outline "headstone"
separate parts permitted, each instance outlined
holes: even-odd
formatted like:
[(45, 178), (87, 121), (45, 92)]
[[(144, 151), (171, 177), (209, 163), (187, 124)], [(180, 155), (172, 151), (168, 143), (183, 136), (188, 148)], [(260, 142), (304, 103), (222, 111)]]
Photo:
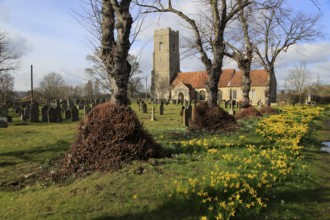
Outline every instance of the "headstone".
[(182, 114), (183, 118), (183, 126), (189, 126), (189, 114), (188, 109), (184, 109), (183, 112), (183, 116)]
[(39, 122), (39, 105), (37, 103), (33, 103), (31, 106), (30, 115), (29, 120), (30, 118), (30, 122)]
[(153, 121), (155, 121), (154, 112), (154, 106), (152, 106), (151, 116), (150, 120)]
[(145, 103), (144, 102), (142, 106), (143, 112), (143, 113), (147, 113), (147, 104)]
[(164, 106), (162, 102), (160, 105), (160, 115), (163, 115), (164, 113)]
[(186, 107), (182, 106), (180, 112), (180, 116), (184, 116), (183, 115), (185, 108)]
[(14, 110), (15, 114), (19, 115), (21, 111), (21, 109), (19, 106), (17, 108), (16, 106)]
[(0, 117), (7, 117), (8, 115), (8, 108), (5, 106), (1, 106), (0, 109)]
[(57, 122), (57, 116), (55, 108), (51, 107), (50, 107), (47, 112), (48, 117), (46, 118), (48, 118), (48, 122), (50, 123), (54, 123)]
[(30, 114), (30, 109), (31, 111), (30, 105), (27, 105), (25, 109), (23, 111), (23, 119), (24, 121), (29, 120)]
[(65, 111), (65, 120), (67, 120), (67, 121), (71, 119), (71, 112), (72, 111), (69, 110)]
[(0, 128), (7, 128), (8, 126), (7, 117), (1, 117), (0, 115)]
[(62, 111), (64, 112), (68, 110), (68, 106), (67, 102), (63, 102), (61, 106)]
[(56, 121), (58, 122), (62, 122), (63, 120), (62, 114), (62, 110), (60, 106), (58, 104), (55, 108), (56, 117)]
[(72, 109), (71, 110), (71, 117), (72, 121), (79, 121), (79, 110), (73, 105)]
[(44, 105), (41, 110), (42, 117), (42, 121), (44, 122), (48, 122), (48, 109), (49, 109), (48, 105)]

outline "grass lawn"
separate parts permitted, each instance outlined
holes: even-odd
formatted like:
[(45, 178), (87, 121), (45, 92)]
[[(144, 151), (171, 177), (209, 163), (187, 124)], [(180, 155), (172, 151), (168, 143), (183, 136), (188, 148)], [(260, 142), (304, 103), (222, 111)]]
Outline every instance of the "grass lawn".
[[(175, 193), (178, 187), (174, 182), (187, 182), (196, 178), (201, 179), (213, 172), (215, 165), (223, 172), (236, 172), (239, 161), (233, 162), (237, 158), (248, 158), (251, 150), (246, 146), (251, 145), (257, 146), (266, 145), (260, 134), (256, 133), (256, 126), (259, 120), (247, 120), (239, 122), (239, 128), (236, 132), (215, 134), (203, 133), (193, 134), (187, 133), (181, 122), (179, 105), (165, 105), (164, 115), (159, 115), (159, 106), (156, 106), (156, 121), (150, 121), (149, 114), (144, 114), (138, 110), (137, 105), (133, 103), (132, 107), (137, 113), (147, 129), (163, 147), (172, 149), (174, 153), (172, 158), (152, 160), (145, 162), (135, 162), (116, 172), (110, 173), (95, 173), (82, 179), (77, 179), (67, 185), (60, 185), (42, 182), (35, 183), (17, 191), (10, 191), (4, 186), (16, 181), (24, 175), (33, 174), (43, 167), (51, 168), (52, 159), (63, 155), (74, 140), (78, 123), (67, 122), (50, 124), (44, 123), (30, 123), (26, 125), (16, 126), (18, 118), (14, 117), (14, 122), (10, 124), (8, 128), (0, 130), (0, 219), (180, 219), (199, 219), (206, 214), (207, 210), (191, 197), (183, 197)], [(320, 151), (320, 142), (330, 140), (330, 106), (319, 117), (311, 123), (311, 133), (301, 141), (305, 148), (301, 151), (303, 158), (299, 163), (305, 168), (297, 168), (282, 182), (267, 190), (267, 208), (262, 208), (260, 212), (240, 212), (232, 219), (330, 219), (330, 174), (329, 169), (330, 155)], [(212, 149), (218, 153), (210, 154), (201, 147), (203, 143), (207, 145), (207, 149)], [(152, 112), (149, 107), (148, 113)]]

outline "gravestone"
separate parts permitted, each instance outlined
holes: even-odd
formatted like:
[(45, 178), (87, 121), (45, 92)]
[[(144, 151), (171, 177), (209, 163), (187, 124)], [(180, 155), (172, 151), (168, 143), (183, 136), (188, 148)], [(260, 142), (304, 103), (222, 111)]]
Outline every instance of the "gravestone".
[(71, 112), (72, 111), (68, 110), (64, 112), (65, 114), (65, 120), (67, 120), (67, 121), (71, 119)]
[(183, 116), (183, 111), (184, 113), (185, 108), (186, 107), (182, 106), (180, 112), (180, 116)]
[(154, 112), (154, 106), (152, 106), (151, 116), (150, 120), (153, 121), (155, 121)]
[(79, 121), (79, 112), (78, 108), (76, 108), (73, 104), (71, 111), (71, 120), (74, 121)]
[(55, 108), (56, 120), (58, 122), (62, 122), (63, 120), (62, 114), (62, 110), (60, 106), (58, 104)]
[(29, 120), (30, 114), (30, 108), (31, 110), (30, 105), (27, 105), (25, 109), (23, 109), (23, 121)]
[(162, 102), (160, 105), (160, 115), (163, 115), (164, 113), (164, 106)]
[(0, 128), (7, 128), (8, 126), (7, 117), (1, 117), (0, 115)]
[(5, 106), (1, 106), (0, 109), (0, 117), (7, 117), (8, 115), (8, 108)]
[(15, 114), (20, 115), (21, 111), (21, 109), (19, 106), (17, 108), (16, 106), (14, 110)]
[(33, 103), (31, 106), (30, 115), (29, 120), (30, 118), (30, 122), (39, 122), (39, 105), (37, 103)]
[(187, 109), (183, 109), (183, 115), (182, 113), (183, 119), (183, 126), (189, 126), (189, 114)]
[(49, 123), (53, 123), (57, 122), (57, 116), (55, 108), (51, 107), (50, 107), (47, 112), (48, 120)]
[(48, 122), (48, 109), (49, 109), (48, 105), (45, 104), (45, 106), (44, 104), (41, 110), (42, 120), (42, 122)]
[(147, 104), (145, 103), (142, 104), (143, 113), (147, 113)]

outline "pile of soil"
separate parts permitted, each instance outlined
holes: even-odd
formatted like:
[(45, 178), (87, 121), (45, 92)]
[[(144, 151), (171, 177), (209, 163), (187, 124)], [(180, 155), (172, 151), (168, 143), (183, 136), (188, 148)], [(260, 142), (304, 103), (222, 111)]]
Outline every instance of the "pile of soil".
[(95, 107), (80, 123), (76, 140), (72, 145), (65, 157), (62, 166), (62, 172), (69, 174), (88, 174), (97, 171), (113, 171), (121, 168), (123, 164), (128, 163), (133, 160), (146, 160), (150, 158), (159, 158), (167, 156), (166, 152), (159, 144), (155, 143), (151, 135), (147, 133), (144, 127), (133, 110), (128, 107), (115, 105), (110, 103), (105, 103)]
[(207, 102), (200, 102), (194, 109), (193, 118), (190, 125), (192, 129), (198, 130), (202, 130), (203, 129), (211, 131), (224, 130), (231, 130), (235, 129), (237, 123), (234, 117), (224, 110), (219, 107), (220, 106), (209, 107)]
[(266, 115), (278, 114), (278, 110), (273, 108), (274, 107), (268, 106), (262, 106), (259, 111), (260, 111), (261, 114)]
[(236, 118), (237, 119), (249, 118), (254, 117), (262, 117), (263, 115), (255, 108), (251, 106), (250, 106), (246, 108), (242, 108), (240, 111), (239, 110), (235, 116)]

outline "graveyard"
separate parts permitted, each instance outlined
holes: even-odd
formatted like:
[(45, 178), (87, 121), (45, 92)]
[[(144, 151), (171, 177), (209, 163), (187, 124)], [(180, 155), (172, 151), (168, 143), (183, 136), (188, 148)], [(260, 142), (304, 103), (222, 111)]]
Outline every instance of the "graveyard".
[[(76, 139), (79, 123), (94, 109), (93, 102), (75, 105), (64, 102), (50, 104), (46, 115), (44, 106), (31, 106), (29, 117), (24, 119), (17, 109), (13, 108), (6, 109), (7, 127), (0, 130), (0, 219), (200, 219), (327, 219), (330, 205), (329, 176), (327, 165), (330, 161), (328, 153), (320, 152), (321, 142), (329, 140), (329, 128), (330, 106), (276, 106), (276, 113), (255, 117), (245, 117), (242, 113), (234, 128), (225, 127), (218, 131), (194, 130), (190, 124), (195, 104), (181, 103), (139, 102), (135, 100), (129, 105), (155, 141), (170, 154), (162, 158), (149, 158), (145, 160), (133, 160), (112, 171), (99, 171), (83, 175), (71, 175), (61, 179), (51, 178), (56, 175), (58, 162), (64, 157)], [(240, 110), (238, 105), (229, 106), (225, 103), (221, 103), (221, 107), (227, 111), (234, 110), (237, 116)]]

